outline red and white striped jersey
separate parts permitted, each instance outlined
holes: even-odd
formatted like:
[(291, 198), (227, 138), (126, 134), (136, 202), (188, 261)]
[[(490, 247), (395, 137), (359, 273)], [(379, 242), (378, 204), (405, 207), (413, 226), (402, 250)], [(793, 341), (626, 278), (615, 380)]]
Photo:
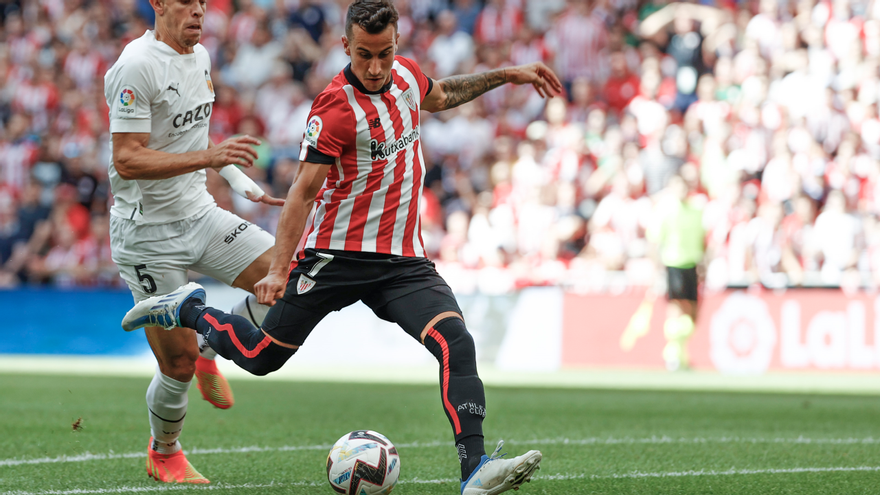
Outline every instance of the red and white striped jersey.
[(479, 43), (486, 43), (495, 44), (514, 39), (519, 31), (522, 27), (524, 21), (522, 11), (517, 8), (506, 7), (499, 9), (493, 5), (487, 5), (480, 13), (477, 18), (474, 31), (474, 39)]
[(397, 55), (393, 64), (391, 80), (380, 91), (369, 92), (347, 66), (313, 102), (301, 150), (300, 161), (333, 165), (316, 200), (316, 209), (304, 248), (380, 253), (402, 256), (423, 257), (425, 253), (419, 218), (420, 201), (424, 184), (425, 166), (420, 144), (420, 103), (432, 89), (433, 83), (412, 60)]
[(547, 34), (545, 39), (551, 50), (555, 53), (557, 73), (563, 81), (572, 81), (579, 77), (584, 77), (593, 82), (604, 82), (608, 65), (604, 51), (608, 43), (608, 33), (603, 23), (593, 15), (582, 15), (575, 11), (570, 11), (565, 13), (557, 19), (552, 28)]

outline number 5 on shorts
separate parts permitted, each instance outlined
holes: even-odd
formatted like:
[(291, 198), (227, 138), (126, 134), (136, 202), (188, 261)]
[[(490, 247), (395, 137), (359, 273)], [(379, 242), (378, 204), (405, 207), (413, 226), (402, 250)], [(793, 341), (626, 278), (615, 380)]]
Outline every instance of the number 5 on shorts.
[[(157, 287), (153, 278), (149, 274), (141, 273), (140, 269), (141, 270), (147, 268), (145, 264), (141, 264), (134, 267), (138, 277), (138, 279), (142, 284), (146, 293), (151, 294), (157, 292)], [(146, 280), (147, 284), (142, 283)]]

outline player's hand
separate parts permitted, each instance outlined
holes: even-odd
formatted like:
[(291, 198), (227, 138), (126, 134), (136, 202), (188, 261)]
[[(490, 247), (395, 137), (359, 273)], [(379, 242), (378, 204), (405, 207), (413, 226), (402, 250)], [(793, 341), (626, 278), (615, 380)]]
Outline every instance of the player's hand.
[(254, 292), (259, 303), (264, 305), (273, 306), (276, 300), (283, 297), (287, 281), (286, 275), (271, 272), (254, 285)]
[(544, 64), (540, 62), (534, 62), (534, 63), (506, 68), (506, 73), (508, 82), (518, 85), (527, 84), (532, 84), (541, 97), (552, 97), (563, 93), (563, 85), (553, 71)]
[(246, 135), (229, 138), (220, 143), (210, 147), (207, 151), (209, 158), (209, 167), (219, 169), (227, 165), (232, 164), (248, 167), (253, 166), (254, 161), (259, 158), (257, 150), (253, 147), (262, 144), (259, 140), (250, 136)]
[(256, 196), (248, 190), (246, 193), (249, 200), (256, 203), (263, 203), (272, 206), (284, 206), (286, 200), (272, 197), (267, 194), (260, 196)]

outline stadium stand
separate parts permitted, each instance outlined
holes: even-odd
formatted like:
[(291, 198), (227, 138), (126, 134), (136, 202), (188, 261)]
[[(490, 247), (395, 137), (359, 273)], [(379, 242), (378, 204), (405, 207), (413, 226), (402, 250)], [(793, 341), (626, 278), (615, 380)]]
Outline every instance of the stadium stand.
[[(708, 288), (761, 284), (767, 287), (806, 286), (877, 287), (880, 281), (880, 1), (732, 1), (689, 3), (624, 0), (400, 0), (400, 54), (415, 59), (432, 78), (541, 60), (553, 65), (566, 84), (567, 99), (544, 101), (530, 88), (504, 86), (457, 110), (424, 117), (422, 133), (428, 168), (422, 215), (423, 236), (431, 256), (454, 288), (476, 287), (491, 294), (533, 285), (560, 285), (602, 291), (619, 284), (653, 285), (658, 269), (645, 233), (669, 177), (680, 173), (690, 187), (692, 200), (703, 205), (707, 239), (705, 283)], [(103, 95), (103, 74), (125, 45), (153, 25), (147, 0), (25, 0), (0, 2), (0, 286), (37, 285), (109, 287), (121, 285), (110, 258), (108, 232), (108, 112)], [(210, 125), (215, 142), (242, 132), (262, 137), (261, 160), (247, 173), (275, 196), (284, 195), (296, 171), (298, 150), (311, 100), (346, 63), (340, 40), (347, 0), (210, 0), (202, 42), (212, 55), (216, 96)], [(208, 185), (220, 205), (272, 232), (280, 210), (235, 197), (219, 175), (211, 173)]]

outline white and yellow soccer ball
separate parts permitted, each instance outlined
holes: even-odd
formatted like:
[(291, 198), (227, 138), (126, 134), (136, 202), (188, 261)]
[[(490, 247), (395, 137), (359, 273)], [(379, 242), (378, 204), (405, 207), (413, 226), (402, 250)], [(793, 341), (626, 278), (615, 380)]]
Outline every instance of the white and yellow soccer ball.
[(337, 441), (329, 452), (326, 464), (329, 484), (336, 493), (347, 495), (389, 495), (399, 479), (400, 469), (400, 460), (396, 447), (383, 435), (371, 430), (358, 430), (346, 434)]

